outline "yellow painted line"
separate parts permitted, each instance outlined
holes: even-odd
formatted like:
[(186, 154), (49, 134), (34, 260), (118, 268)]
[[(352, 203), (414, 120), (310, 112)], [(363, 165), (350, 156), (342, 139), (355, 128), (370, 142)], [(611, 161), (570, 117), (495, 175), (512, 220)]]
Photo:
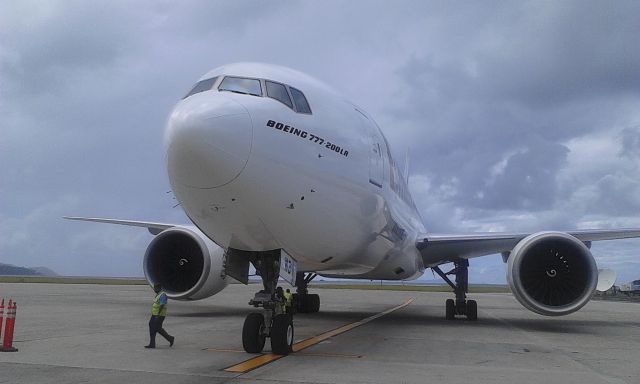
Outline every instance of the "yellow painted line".
[[(327, 352), (298, 352), (297, 355), (300, 356), (309, 356), (332, 357), (355, 358), (363, 358), (364, 355), (351, 354), (347, 354)], [(205, 348), (204, 351), (213, 352), (236, 353), (240, 353), (245, 354), (245, 350), (222, 348)]]
[(271, 353), (267, 354), (263, 354), (232, 366), (225, 368), (224, 371), (229, 372), (244, 373), (264, 365), (284, 357), (283, 355), (279, 355)]
[(350, 358), (359, 359), (364, 357), (364, 355), (349, 354), (335, 353), (327, 352), (329, 353), (315, 352), (299, 352), (295, 355), (300, 356), (305, 356), (326, 357), (331, 357)]
[[(370, 322), (397, 310), (401, 309), (409, 305), (415, 299), (411, 298), (399, 305), (359, 321), (345, 325), (340, 327), (306, 339), (292, 345), (293, 352), (297, 352), (335, 336)], [(244, 373), (284, 357), (284, 355), (280, 355), (268, 353), (247, 360), (235, 365), (225, 368), (223, 371), (240, 373)]]
[(223, 352), (242, 353), (247, 353), (243, 350), (235, 349), (215, 348), (206, 348), (203, 350), (211, 352)]

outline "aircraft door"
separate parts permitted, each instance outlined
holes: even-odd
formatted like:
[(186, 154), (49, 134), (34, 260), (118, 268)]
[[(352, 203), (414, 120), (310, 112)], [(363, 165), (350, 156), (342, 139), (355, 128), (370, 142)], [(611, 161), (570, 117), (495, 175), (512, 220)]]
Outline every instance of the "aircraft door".
[(383, 185), (384, 165), (382, 146), (380, 143), (380, 138), (377, 134), (377, 132), (372, 123), (366, 115), (358, 109), (355, 108), (360, 117), (360, 121), (364, 129), (368, 134), (369, 138), (369, 183), (381, 189)]
[(383, 164), (383, 158), (382, 149), (379, 141), (377, 136), (373, 135), (371, 137), (370, 165), (369, 182), (377, 187), (382, 188), (383, 177), (384, 171)]

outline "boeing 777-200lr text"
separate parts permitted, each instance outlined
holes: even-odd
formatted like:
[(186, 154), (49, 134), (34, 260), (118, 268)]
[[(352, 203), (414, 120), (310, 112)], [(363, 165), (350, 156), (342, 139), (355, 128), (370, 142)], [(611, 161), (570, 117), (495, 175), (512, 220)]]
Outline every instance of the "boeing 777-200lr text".
[[(316, 275), (354, 279), (409, 280), (417, 278), (429, 267), (451, 286), (456, 298), (446, 300), (446, 319), (464, 316), (471, 320), (477, 319), (477, 303), (467, 299), (468, 259), (500, 252), (507, 265), (507, 280), (514, 295), (524, 307), (541, 315), (558, 316), (573, 313), (586, 304), (596, 289), (609, 289), (616, 276), (609, 270), (599, 271), (590, 250), (591, 241), (640, 237), (640, 229), (580, 230), (563, 232), (442, 234), (428, 233), (407, 187), (408, 170), (401, 171), (393, 158), (387, 140), (371, 116), (316, 79), (292, 69), (267, 64), (243, 63), (221, 66), (205, 74), (171, 112), (164, 134), (167, 170), (173, 193), (194, 225), (183, 225), (113, 219), (74, 217), (70, 219), (145, 227), (155, 236), (144, 254), (143, 268), (149, 284), (161, 283), (170, 298), (177, 300), (195, 300), (209, 297), (224, 289), (230, 277), (247, 284), (251, 264), (262, 280), (263, 287), (249, 303), (264, 310), (247, 315), (242, 332), (244, 350), (253, 353), (261, 352), (268, 337), (274, 353), (289, 354), (293, 341), (293, 318), (276, 310), (276, 286), (280, 277), (297, 288), (294, 301), (299, 312), (318, 312), (320, 304), (319, 295), (308, 293), (308, 284)], [(446, 272), (438, 266), (453, 262), (454, 269)]]

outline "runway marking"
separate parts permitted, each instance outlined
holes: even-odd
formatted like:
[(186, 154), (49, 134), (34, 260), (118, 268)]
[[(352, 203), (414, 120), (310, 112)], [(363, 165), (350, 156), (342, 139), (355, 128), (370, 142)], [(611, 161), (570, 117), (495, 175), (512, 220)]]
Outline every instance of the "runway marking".
[[(363, 325), (388, 314), (408, 306), (415, 299), (411, 298), (399, 305), (369, 317), (337, 328), (306, 339), (292, 345), (293, 352), (297, 352), (328, 339)], [(237, 364), (228, 367), (222, 370), (227, 372), (244, 373), (285, 357), (285, 355), (279, 355), (272, 353), (268, 353), (249, 359)]]
[[(364, 355), (352, 354), (348, 354), (328, 352), (298, 352), (297, 355), (300, 356), (308, 356), (331, 357), (354, 358), (360, 359), (364, 357)], [(246, 354), (245, 350), (222, 348), (205, 348), (204, 351), (213, 352), (241, 353)]]
[(215, 352), (222, 352), (241, 353), (247, 353), (243, 350), (235, 349), (217, 348), (205, 348), (204, 351)]
[(322, 353), (324, 352), (298, 352), (297, 355), (300, 356), (305, 356), (326, 357), (333, 357), (348, 358), (352, 358), (357, 359), (364, 358), (364, 355), (335, 353), (329, 352)]

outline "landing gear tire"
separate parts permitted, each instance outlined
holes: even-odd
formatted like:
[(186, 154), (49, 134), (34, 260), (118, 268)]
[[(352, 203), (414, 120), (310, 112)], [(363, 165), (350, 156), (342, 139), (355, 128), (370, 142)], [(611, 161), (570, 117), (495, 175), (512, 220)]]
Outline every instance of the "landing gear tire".
[(293, 293), (292, 302), (292, 306), (295, 308), (295, 312), (300, 313), (306, 313), (306, 303), (304, 299), (304, 295), (301, 295), (297, 293)]
[(455, 303), (453, 299), (447, 299), (446, 302), (446, 314), (445, 318), (448, 320), (453, 320), (455, 317)]
[(315, 313), (319, 312), (320, 306), (320, 298), (318, 294), (299, 294), (295, 293), (297, 294), (293, 294), (293, 305), (296, 309), (296, 313)]
[(477, 302), (474, 300), (467, 300), (466, 307), (466, 315), (468, 320), (472, 320), (473, 321), (477, 320)]
[(264, 317), (262, 313), (254, 313), (249, 314), (246, 318), (243, 326), (242, 339), (244, 350), (249, 353), (260, 353), (264, 347), (266, 336), (264, 333), (265, 325)]
[(279, 314), (274, 317), (271, 330), (271, 345), (273, 353), (281, 355), (287, 355), (292, 352), (292, 348), (294, 336), (294, 329), (291, 315)]
[(315, 313), (319, 312), (320, 306), (320, 298), (318, 294), (307, 294), (306, 297), (306, 312), (309, 313)]

